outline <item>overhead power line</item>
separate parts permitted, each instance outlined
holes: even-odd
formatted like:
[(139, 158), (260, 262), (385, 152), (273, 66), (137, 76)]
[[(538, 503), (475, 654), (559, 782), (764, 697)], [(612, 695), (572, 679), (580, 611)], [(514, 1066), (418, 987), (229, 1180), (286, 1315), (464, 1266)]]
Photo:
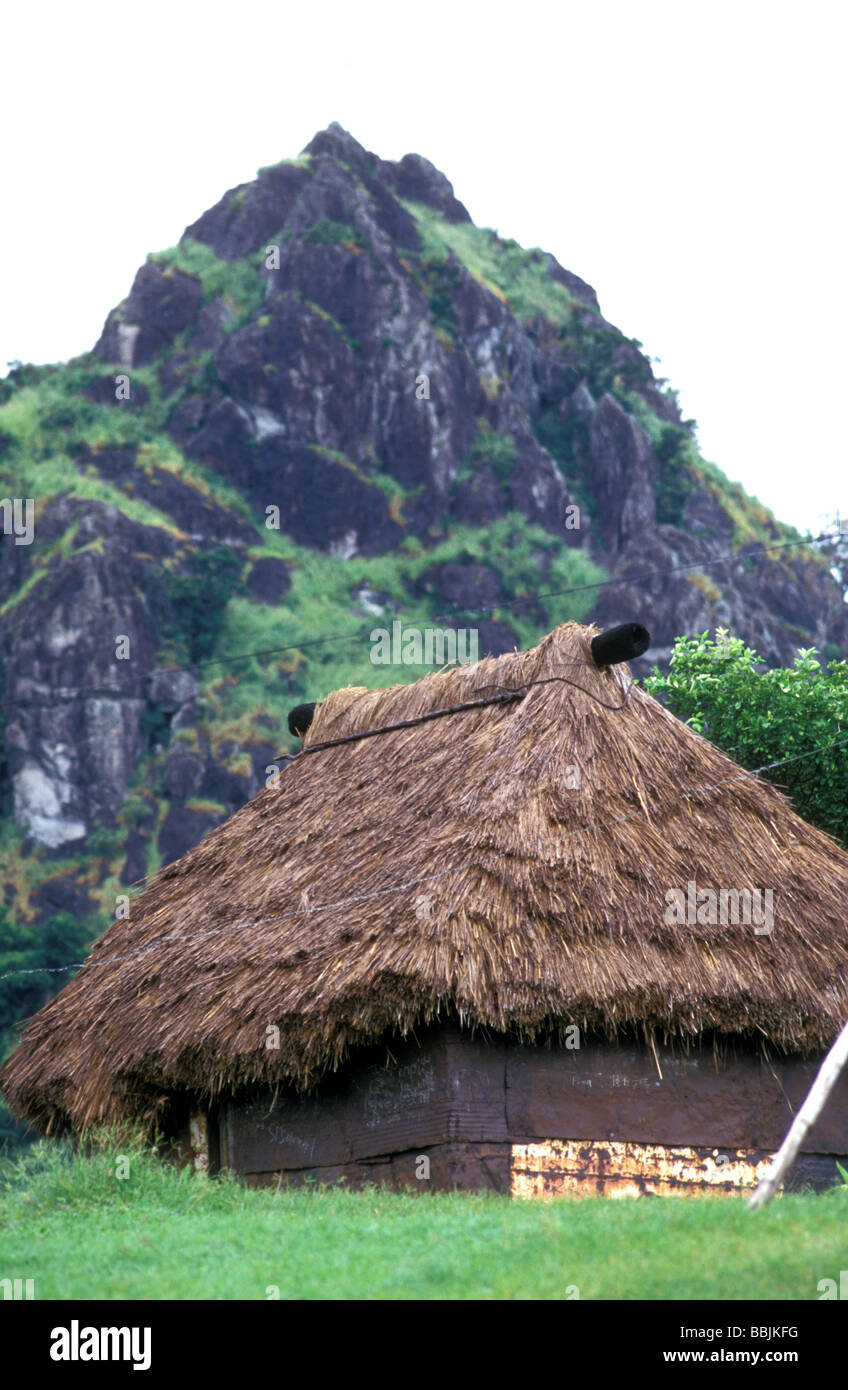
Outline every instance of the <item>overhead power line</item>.
[[(687, 572), (702, 572), (713, 567), (759, 557), (774, 551), (819, 543), (837, 538), (827, 533), (818, 536), (783, 542), (760, 547), (756, 550), (741, 550), (708, 560), (689, 563), (664, 570), (648, 570), (641, 574), (607, 579), (554, 591), (520, 596), (487, 607), (480, 607), (472, 611), (467, 606), (449, 602), (443, 607), (467, 614), (467, 620), (534, 603), (547, 599), (607, 588), (638, 584), (654, 578), (663, 578)], [(352, 633), (339, 633), (307, 638), (275, 648), (261, 649), (236, 655), (205, 659), (196, 662), (154, 668), (158, 671), (189, 671), (217, 664), (231, 664), (255, 658), (302, 650), (330, 643), (362, 640), (363, 636), (374, 629), (373, 623)], [(414, 622), (431, 624), (436, 620), (430, 615), (420, 615), (416, 618), (404, 620), (411, 626)]]

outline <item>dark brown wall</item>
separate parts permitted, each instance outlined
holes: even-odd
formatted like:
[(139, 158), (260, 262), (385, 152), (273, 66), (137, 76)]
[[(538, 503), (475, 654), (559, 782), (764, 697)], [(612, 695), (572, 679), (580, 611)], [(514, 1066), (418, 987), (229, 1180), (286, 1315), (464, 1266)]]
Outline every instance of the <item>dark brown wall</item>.
[[(507, 1067), (506, 1107), (509, 1133), (528, 1138), (546, 1131), (545, 1137), (590, 1137), (675, 1145), (778, 1148), (815, 1078), (821, 1059), (805, 1062), (795, 1058), (773, 1058), (768, 1063), (752, 1049), (727, 1058), (718, 1070), (711, 1048), (678, 1056), (658, 1047), (659, 1074), (650, 1049), (602, 1044), (570, 1052), (551, 1052), (519, 1048), (511, 1055)], [(822, 1117), (804, 1142), (803, 1151), (841, 1154), (848, 1151), (848, 1074), (842, 1077)]]
[[(420, 1035), (420, 1041), (392, 1047), (393, 1061), (377, 1049), (347, 1076), (329, 1081), (318, 1094), (305, 1098), (260, 1091), (224, 1102), (219, 1109), (220, 1165), (260, 1177), (283, 1171), (327, 1179), (407, 1181), (413, 1179), (416, 1156), (429, 1154), (436, 1186), (469, 1185), (502, 1189), (512, 1144), (551, 1139), (612, 1140), (719, 1150), (748, 1149), (764, 1153), (778, 1148), (817, 1071), (819, 1060), (764, 1058), (753, 1048), (740, 1047), (717, 1066), (711, 1044), (686, 1054), (658, 1048), (659, 1072), (651, 1050), (636, 1043), (615, 1045), (585, 1039), (579, 1049), (516, 1046), (500, 1038), (471, 1037), (452, 1024)], [(798, 1173), (836, 1173), (832, 1157), (848, 1155), (848, 1074), (839, 1081), (824, 1114), (803, 1145), (803, 1155), (829, 1158), (799, 1163)]]

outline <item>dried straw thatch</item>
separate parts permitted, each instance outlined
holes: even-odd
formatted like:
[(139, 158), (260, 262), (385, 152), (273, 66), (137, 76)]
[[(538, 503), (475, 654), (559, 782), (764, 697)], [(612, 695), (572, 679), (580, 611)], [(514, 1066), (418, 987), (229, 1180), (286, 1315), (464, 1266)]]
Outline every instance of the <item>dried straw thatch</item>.
[[(446, 1014), (529, 1040), (571, 1022), (613, 1036), (626, 1027), (677, 1039), (701, 1032), (764, 1037), (788, 1051), (813, 1051), (830, 1044), (848, 1012), (848, 858), (832, 840), (800, 819), (776, 789), (748, 775), (629, 682), (626, 667), (596, 669), (588, 646), (595, 629), (567, 623), (532, 649), (426, 677), (407, 687), (337, 690), (317, 710), (304, 747), (510, 689), (530, 688), (522, 700), (487, 705), (298, 757), (278, 779), (157, 879), (97, 944), (86, 967), (30, 1022), (0, 1081), (12, 1108), (49, 1130), (154, 1113), (170, 1092), (210, 1096), (259, 1080), (310, 1087), (353, 1048)], [(667, 926), (665, 893), (692, 880), (701, 888), (774, 889), (774, 929), (758, 936), (751, 925)], [(269, 1024), (279, 1026), (279, 1049), (265, 1047)]]

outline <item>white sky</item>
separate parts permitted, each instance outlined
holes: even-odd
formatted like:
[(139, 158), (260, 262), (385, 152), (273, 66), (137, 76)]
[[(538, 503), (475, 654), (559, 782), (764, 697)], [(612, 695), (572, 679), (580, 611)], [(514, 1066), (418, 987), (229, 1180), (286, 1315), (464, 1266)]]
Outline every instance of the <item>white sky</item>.
[(5, 11), (0, 69), (4, 210), (0, 224), (0, 362), (62, 360), (92, 347), (109, 309), (124, 297), (145, 254), (168, 246), (228, 188), (252, 177), (258, 168), (294, 154), (334, 119), (384, 159), (420, 152), (445, 172), (475, 221), (529, 246), (540, 245), (595, 287), (605, 316), (662, 361), (655, 369), (678, 389), (684, 414), (697, 418), (702, 451), (787, 521), (816, 530), (837, 506), (848, 517), (848, 467), (840, 426), (846, 365), (845, 4), (827, 0), (788, 5), (779, 0), (649, 0), (526, 0), (522, 3), (324, 3), (287, 5), (150, 0), (142, 6), (64, 0)]

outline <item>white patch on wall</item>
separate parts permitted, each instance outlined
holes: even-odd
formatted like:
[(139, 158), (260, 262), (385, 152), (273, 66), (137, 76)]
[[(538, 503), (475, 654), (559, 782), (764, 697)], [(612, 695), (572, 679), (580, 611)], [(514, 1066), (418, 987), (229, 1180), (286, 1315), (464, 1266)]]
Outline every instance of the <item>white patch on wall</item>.
[(271, 436), (285, 433), (285, 427), (280, 419), (272, 412), (262, 407), (252, 407), (250, 412), (251, 420), (251, 428), (258, 443)]
[(86, 832), (85, 822), (63, 815), (63, 803), (68, 799), (70, 791), (68, 784), (60, 779), (51, 779), (38, 765), (29, 765), (12, 777), (14, 818), (17, 823), (26, 828), (35, 841), (51, 848), (56, 848), (65, 843), (85, 837)]
[(335, 557), (345, 559), (352, 558), (357, 552), (357, 548), (358, 534), (356, 530), (350, 530), (341, 539), (331, 543), (329, 549), (329, 554)]
[(138, 325), (119, 323), (117, 327), (118, 355), (120, 364), (126, 368), (133, 367), (135, 346), (140, 330)]
[(384, 607), (376, 602), (377, 596), (374, 591), (366, 587), (363, 587), (354, 593), (354, 598), (366, 612), (374, 616), (382, 616), (385, 610)]
[(494, 325), (478, 338), (472, 340), (471, 355), (478, 369), (481, 373), (494, 377), (498, 376), (495, 364), (495, 352), (501, 345), (503, 334), (502, 328), (498, 325)]
[(48, 621), (48, 625), (44, 635), (46, 645), (50, 654), (57, 656), (61, 655), (70, 647), (74, 646), (82, 635), (82, 629), (64, 627), (57, 617)]

